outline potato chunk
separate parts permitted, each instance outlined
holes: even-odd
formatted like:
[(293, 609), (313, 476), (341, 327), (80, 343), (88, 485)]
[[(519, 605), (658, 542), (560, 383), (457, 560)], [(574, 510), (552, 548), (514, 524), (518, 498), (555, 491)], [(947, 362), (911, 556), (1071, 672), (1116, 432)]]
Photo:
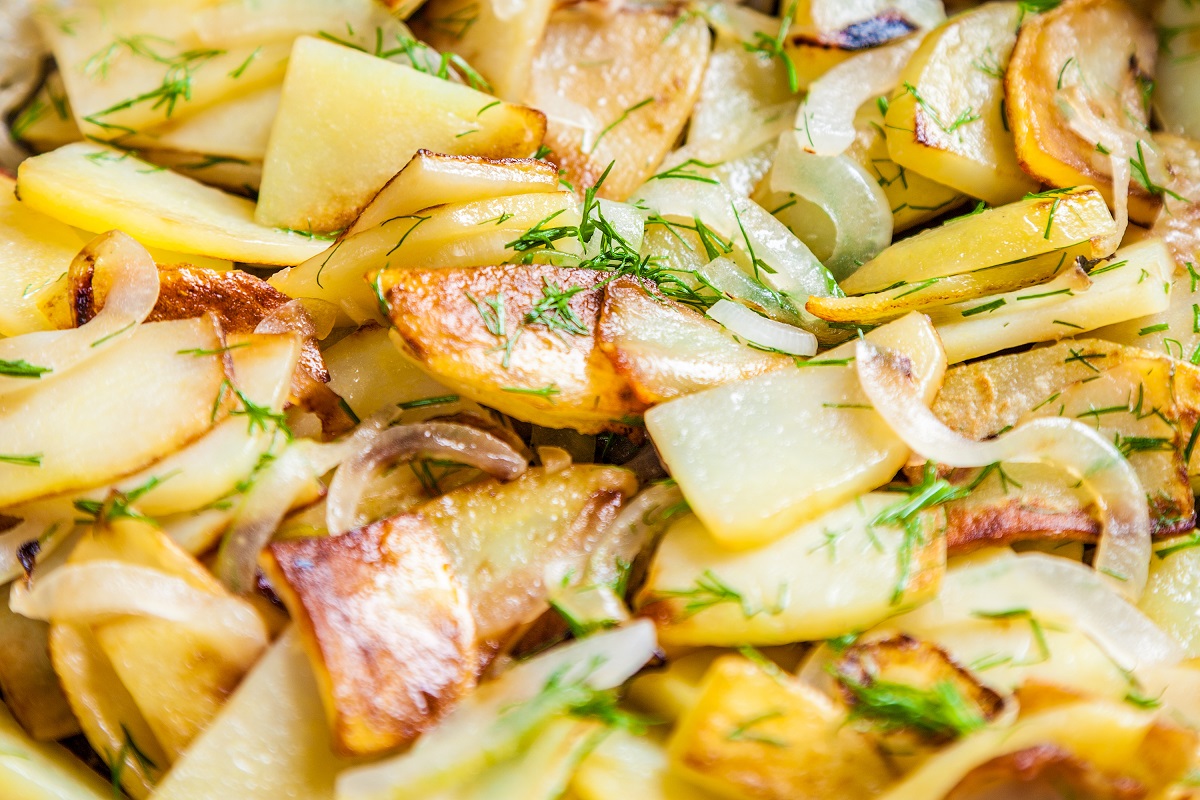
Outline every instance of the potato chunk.
[(268, 149), (256, 217), (262, 224), (311, 231), (333, 231), (347, 227), (376, 192), (422, 148), (453, 154), (472, 154), (496, 158), (529, 156), (540, 146), (545, 118), (532, 109), (497, 101), (490, 95), (356, 50), (318, 39), (303, 36), (295, 43)]
[[(1070, 110), (1062, 105), (1065, 98), (1081, 104), (1107, 124), (1136, 136), (1147, 136), (1150, 112), (1143, 87), (1154, 77), (1158, 42), (1151, 21), (1121, 0), (1067, 0), (1051, 11), (1025, 17), (1005, 78), (1009, 122), (1016, 144), (1017, 156), (1026, 172), (1044, 182), (1059, 187), (1087, 184), (1096, 186), (1111, 202), (1112, 178), (1110, 156), (1070, 128)], [(1130, 185), (1129, 212), (1133, 220), (1147, 225), (1153, 221), (1161, 200), (1135, 181)]]
[(264, 562), (298, 624), (318, 678), (338, 749), (342, 754), (373, 755), (407, 745), (435, 722), (473, 687), (478, 666), (474, 624), (465, 593), (454, 576), (445, 545), (423, 520), (413, 517), (396, 517), (340, 536), (292, 540), (271, 545)]
[(463, 395), (521, 419), (550, 427), (573, 427), (588, 434), (629, 424), (629, 418), (646, 408), (596, 344), (594, 332), (603, 297), (604, 272), (539, 265), (516, 265), (470, 269), (388, 270), (380, 274), (379, 283), (398, 337), (409, 355), (439, 381)]

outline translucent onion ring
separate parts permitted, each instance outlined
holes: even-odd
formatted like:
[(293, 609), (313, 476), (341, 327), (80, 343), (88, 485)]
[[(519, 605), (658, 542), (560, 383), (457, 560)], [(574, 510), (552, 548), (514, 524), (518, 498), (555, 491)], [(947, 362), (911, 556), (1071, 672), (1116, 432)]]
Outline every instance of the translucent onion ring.
[(398, 426), (382, 432), (365, 448), (344, 461), (335, 473), (330, 485), (326, 503), (326, 525), (331, 536), (343, 533), (358, 527), (357, 510), (368, 481), (377, 470), (389, 463), (410, 459), (422, 454), (432, 457), (449, 459), (475, 467), (503, 480), (512, 480), (521, 475), (528, 466), (526, 459), (509, 444), (490, 434), (470, 426), (451, 423), (431, 422)]
[(733, 334), (753, 344), (790, 355), (811, 356), (817, 353), (817, 338), (810, 333), (795, 326), (773, 320), (761, 315), (738, 303), (722, 298), (706, 312), (707, 316), (719, 323)]
[(670, 517), (665, 513), (683, 501), (682, 490), (672, 481), (652, 485), (636, 495), (629, 503), (625, 505), (603, 533), (589, 557), (585, 580), (592, 584), (615, 585), (621, 576), (619, 564), (632, 564), (634, 560), (665, 528)]
[[(0, 395), (42, 384), (67, 372), (128, 337), (156, 306), (159, 292), (159, 280), (157, 266), (147, 250), (123, 232), (110, 231), (95, 238), (84, 247), (71, 263), (68, 273), (71, 283), (84, 282), (89, 285), (96, 270), (106, 270), (114, 277), (101, 311), (83, 325), (73, 329), (33, 332), (0, 341), (0, 363), (7, 362), (9, 366), (0, 377)], [(29, 374), (14, 375), (13, 366)]]
[(150, 617), (177, 623), (203, 635), (222, 651), (229, 661), (242, 669), (249, 669), (268, 644), (266, 627), (254, 608), (241, 599), (199, 590), (180, 578), (149, 567), (113, 560), (98, 560), (79, 564), (67, 564), (33, 580), (32, 586), (21, 580), (14, 583), (10, 595), (10, 610), (27, 617), (42, 620), (89, 622), (120, 616)]
[(800, 133), (805, 151), (824, 156), (834, 156), (843, 154), (856, 139), (854, 121), (858, 108), (866, 101), (889, 92), (898, 84), (901, 72), (923, 39), (917, 35), (896, 44), (872, 50), (855, 56), (832, 68), (810, 86), (808, 94), (797, 113), (795, 127)]
[(1146, 495), (1133, 468), (1108, 440), (1078, 421), (1061, 418), (1042, 418), (1029, 421), (994, 439), (985, 441), (972, 441), (947, 428), (922, 401), (910, 378), (911, 365), (905, 356), (861, 340), (856, 345), (857, 370), (862, 388), (877, 412), (909, 447), (925, 458), (953, 467), (983, 467), (997, 462), (1045, 463), (1064, 469), (1087, 483), (1095, 495), (1102, 514), (1102, 530), (1094, 562), (1095, 569), (1112, 581), (1115, 589), (1136, 602), (1146, 586), (1151, 552), (1150, 527)]
[(283, 304), (261, 320), (255, 328), (254, 333), (265, 334), (296, 333), (305, 338), (324, 339), (332, 330), (338, 317), (339, 311), (337, 306), (329, 302), (313, 298), (298, 298)]

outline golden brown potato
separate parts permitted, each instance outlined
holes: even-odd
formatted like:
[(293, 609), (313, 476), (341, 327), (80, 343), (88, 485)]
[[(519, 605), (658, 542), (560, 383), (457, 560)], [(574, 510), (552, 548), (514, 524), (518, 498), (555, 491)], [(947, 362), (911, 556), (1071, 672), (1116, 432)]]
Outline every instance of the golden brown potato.
[[(1070, 111), (1062, 107), (1064, 98), (1074, 98), (1107, 123), (1136, 136), (1148, 137), (1149, 111), (1144, 88), (1154, 75), (1158, 42), (1149, 18), (1137, 13), (1122, 0), (1067, 0), (1051, 11), (1025, 17), (1005, 78), (1008, 117), (1022, 169), (1051, 186), (1095, 185), (1111, 203), (1112, 179), (1110, 156), (1098, 149), (1095, 141), (1087, 141), (1069, 127)], [(1130, 185), (1129, 210), (1131, 219), (1144, 224), (1152, 222), (1160, 206), (1160, 199), (1134, 180)]]
[(427, 523), (415, 516), (398, 516), (340, 536), (292, 540), (272, 544), (263, 560), (271, 580), (296, 620), (317, 676), (339, 753), (368, 756), (406, 745), (434, 724), (474, 685), (479, 661), (475, 641), (475, 628), (466, 595), (455, 577), (445, 545)]
[(621, 278), (608, 285), (597, 328), (598, 347), (610, 358), (618, 373), (628, 379), (640, 401), (653, 404), (709, 387), (747, 378), (794, 364), (792, 358), (752, 348), (740, 342), (715, 322), (631, 279)]
[(573, 427), (585, 433), (627, 428), (646, 406), (595, 343), (594, 333), (603, 298), (604, 273), (592, 270), (560, 268), (548, 265), (513, 265), (469, 269), (385, 270), (377, 278), (399, 341), (413, 359), (440, 382), (467, 397), (520, 419), (551, 427)]
[(860, 734), (844, 724), (845, 716), (821, 693), (781, 672), (770, 672), (747, 659), (728, 655), (715, 662), (706, 675), (697, 700), (685, 714), (669, 740), (669, 752), (673, 766), (692, 781), (722, 797), (738, 800), (822, 800), (833, 797), (851, 800), (878, 796), (892, 776), (883, 759)]
[(69, 705), (50, 661), (48, 647), (49, 627), (46, 622), (27, 618), (11, 611), (6, 603), (0, 603), (0, 690), (9, 709), (25, 731), (37, 741), (53, 741), (80, 733), (81, 729)]
[[(562, 168), (565, 178), (580, 192), (597, 181), (611, 162), (614, 167), (598, 194), (603, 197), (623, 201), (654, 172), (686, 123), (697, 98), (710, 47), (710, 37), (705, 21), (679, 7), (629, 7), (608, 15), (584, 5), (557, 10), (552, 16), (534, 63), (528, 102), (548, 114), (545, 143), (551, 152), (547, 157)], [(592, 118), (579, 121), (580, 111)]]

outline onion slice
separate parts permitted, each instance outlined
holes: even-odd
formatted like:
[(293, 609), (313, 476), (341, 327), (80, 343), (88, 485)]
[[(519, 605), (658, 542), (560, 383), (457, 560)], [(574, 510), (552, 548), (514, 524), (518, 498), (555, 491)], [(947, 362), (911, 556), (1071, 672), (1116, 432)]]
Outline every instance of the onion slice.
[(877, 412), (909, 447), (925, 458), (953, 467), (983, 467), (998, 462), (1043, 463), (1062, 468), (1086, 483), (1095, 494), (1102, 516), (1102, 530), (1093, 566), (1124, 595), (1135, 601), (1141, 596), (1147, 581), (1151, 549), (1149, 515), (1146, 495), (1133, 468), (1108, 440), (1078, 421), (1061, 418), (1042, 418), (1028, 421), (1005, 434), (989, 441), (974, 441), (961, 436), (944, 425), (923, 402), (910, 379), (911, 365), (903, 355), (860, 340), (856, 345), (857, 370), (862, 388)]
[(589, 557), (585, 579), (587, 583), (614, 586), (621, 582), (622, 565), (631, 565), (637, 557), (651, 545), (676, 515), (673, 510), (682, 508), (683, 493), (673, 480), (652, 485), (639, 493), (625, 505), (603, 533)]
[(817, 340), (814, 335), (797, 327), (766, 318), (740, 304), (722, 298), (707, 311), (708, 316), (719, 323), (732, 333), (751, 344), (789, 355), (802, 356), (813, 356), (817, 351)]
[(318, 340), (323, 339), (331, 332), (337, 320), (339, 311), (337, 306), (329, 302), (313, 298), (298, 298), (290, 301), (280, 306), (260, 321), (255, 328), (254, 333), (261, 334), (276, 334), (295, 333), (306, 339), (313, 338)]
[(203, 635), (220, 648), (233, 664), (247, 670), (267, 646), (267, 631), (261, 618), (251, 605), (240, 599), (206, 592), (194, 587), (182, 579), (149, 567), (113, 560), (99, 560), (78, 564), (67, 564), (37, 578), (29, 586), (23, 581), (14, 582), (10, 595), (10, 608), (14, 612), (33, 619), (88, 623), (120, 616), (150, 617), (176, 623)]
[(896, 44), (868, 51), (853, 57), (831, 69), (810, 86), (807, 97), (798, 110), (795, 126), (805, 151), (824, 156), (842, 155), (856, 139), (854, 119), (858, 109), (864, 102), (889, 92), (899, 83), (901, 73), (924, 37), (917, 35)]
[(0, 395), (29, 388), (64, 374), (100, 352), (129, 337), (154, 308), (158, 298), (159, 280), (156, 264), (146, 249), (124, 233), (110, 231), (95, 238), (84, 247), (71, 263), (68, 274), (70, 284), (83, 283), (90, 286), (95, 272), (101, 270), (112, 273), (112, 283), (101, 311), (84, 324), (72, 329), (34, 332), (0, 341)]
[(824, 263), (838, 281), (844, 280), (860, 266), (873, 258), (891, 243), (894, 219), (889, 202), (878, 182), (847, 155), (829, 156), (815, 155), (802, 149), (797, 131), (788, 131), (781, 135), (776, 159), (771, 171), (770, 184), (772, 191), (797, 195), (819, 207), (834, 224), (836, 235), (831, 254)]
[(451, 460), (474, 467), (503, 480), (513, 480), (527, 469), (527, 460), (509, 444), (490, 434), (471, 426), (449, 423), (431, 422), (393, 427), (379, 434), (365, 448), (344, 461), (333, 476), (328, 492), (326, 524), (330, 535), (337, 535), (359, 527), (357, 512), (367, 483), (376, 471), (387, 464), (421, 455)]

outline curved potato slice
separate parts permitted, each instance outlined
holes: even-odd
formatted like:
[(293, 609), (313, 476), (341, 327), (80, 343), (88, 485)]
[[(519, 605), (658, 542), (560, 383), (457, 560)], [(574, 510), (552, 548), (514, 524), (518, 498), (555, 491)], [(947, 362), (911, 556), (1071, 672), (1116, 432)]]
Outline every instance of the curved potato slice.
[(0, 751), (6, 755), (0, 762), (0, 794), (6, 797), (27, 800), (57, 800), (68, 797), (78, 800), (110, 800), (113, 788), (64, 749), (55, 743), (34, 741), (20, 728), (4, 706), (0, 703)]
[(479, 665), (474, 622), (465, 592), (454, 576), (448, 551), (436, 533), (419, 518), (401, 515), (339, 536), (278, 542), (270, 546), (262, 563), (297, 622), (319, 682), (339, 753), (371, 756), (408, 744), (429, 727), (473, 687)]
[(631, 279), (621, 278), (608, 285), (597, 328), (599, 347), (612, 361), (617, 371), (629, 380), (640, 401), (653, 404), (710, 387), (791, 366), (793, 359), (753, 348), (740, 342), (719, 325), (698, 313), (664, 297)]
[[(1085, 140), (1069, 126), (1069, 112), (1060, 101), (1071, 96), (1107, 123), (1136, 136), (1149, 137), (1149, 113), (1146, 86), (1152, 84), (1158, 47), (1155, 32), (1149, 20), (1121, 0), (1067, 0), (1054, 9), (1025, 17), (1005, 78), (1008, 120), (1015, 140), (1018, 159), (1027, 173), (1053, 186), (1095, 185), (1111, 202), (1112, 180), (1110, 157), (1092, 141)], [(1132, 220), (1149, 225), (1160, 207), (1160, 199), (1136, 181), (1130, 184), (1129, 211)]]
[(399, 341), (408, 355), (442, 384), (467, 397), (523, 420), (550, 427), (573, 427), (586, 434), (630, 426), (629, 418), (646, 408), (595, 342), (595, 330), (603, 298), (603, 285), (609, 277), (605, 272), (532, 264), (463, 269), (385, 270), (377, 278)]

